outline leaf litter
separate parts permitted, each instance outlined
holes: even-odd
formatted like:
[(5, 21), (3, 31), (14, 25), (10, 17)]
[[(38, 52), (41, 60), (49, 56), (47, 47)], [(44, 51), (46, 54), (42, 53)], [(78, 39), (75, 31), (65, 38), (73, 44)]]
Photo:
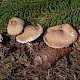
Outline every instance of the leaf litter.
[[(15, 80), (80, 80), (80, 44), (79, 40), (74, 46), (73, 48), (72, 46), (72, 51), (64, 56), (65, 57), (61, 57), (58, 61), (55, 61), (53, 65), (53, 62), (48, 68), (44, 69), (40, 68), (42, 66), (39, 66), (36, 68), (33, 63), (34, 58), (38, 55), (42, 54), (42, 53), (46, 54), (44, 53), (48, 53), (50, 52), (51, 54), (51, 49), (44, 43), (42, 39), (39, 38), (35, 41), (31, 43), (33, 45), (30, 48), (26, 45), (28, 44), (21, 44), (17, 42), (15, 42), (13, 38), (9, 37), (7, 34), (3, 34), (3, 38), (4, 38), (2, 43), (0, 43), (0, 80), (12, 80), (10, 79)], [(47, 65), (49, 64), (47, 63), (46, 63)]]

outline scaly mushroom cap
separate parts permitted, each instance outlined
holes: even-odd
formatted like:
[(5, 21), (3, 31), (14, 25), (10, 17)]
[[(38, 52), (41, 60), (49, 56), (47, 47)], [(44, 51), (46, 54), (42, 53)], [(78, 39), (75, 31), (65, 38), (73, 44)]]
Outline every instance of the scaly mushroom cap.
[(78, 34), (69, 24), (61, 24), (63, 25), (59, 25), (52, 27), (48, 28), (47, 31), (47, 32), (43, 38), (45, 43), (49, 46), (53, 48), (60, 48), (67, 47), (73, 43), (77, 40)]
[(9, 35), (17, 35), (21, 33), (23, 29), (24, 23), (24, 21), (22, 19), (14, 17), (15, 18), (10, 19), (7, 27), (7, 31)]
[(16, 37), (16, 40), (21, 43), (25, 43), (33, 41), (39, 37), (43, 32), (43, 29), (38, 23), (37, 26), (33, 27), (34, 26), (29, 25), (25, 27), (24, 32)]

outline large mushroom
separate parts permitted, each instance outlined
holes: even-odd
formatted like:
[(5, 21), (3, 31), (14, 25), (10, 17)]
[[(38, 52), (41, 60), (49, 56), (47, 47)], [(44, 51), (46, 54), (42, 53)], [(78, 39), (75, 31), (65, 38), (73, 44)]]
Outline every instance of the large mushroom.
[(23, 29), (24, 23), (25, 22), (21, 19), (16, 17), (14, 17), (10, 19), (7, 27), (7, 31), (9, 35), (17, 35), (21, 33)]
[[(34, 61), (33, 61), (35, 66), (37, 67), (41, 65), (43, 68), (47, 68), (51, 65), (50, 64), (56, 61), (67, 53), (69, 53), (72, 49), (72, 47), (70, 45), (76, 41), (78, 36), (78, 33), (68, 24), (61, 24), (63, 25), (59, 25), (52, 27), (48, 28), (43, 38), (44, 42), (46, 43), (46, 47), (42, 49), (39, 55), (38, 56), (38, 57), (42, 59), (38, 59), (37, 60), (37, 55), (34, 59)], [(42, 63), (41, 61), (42, 60)]]
[(20, 43), (28, 43), (35, 40), (36, 39), (43, 33), (43, 29), (38, 23), (37, 26), (35, 26), (29, 25), (25, 27), (24, 32), (16, 37), (16, 41), (18, 41)]

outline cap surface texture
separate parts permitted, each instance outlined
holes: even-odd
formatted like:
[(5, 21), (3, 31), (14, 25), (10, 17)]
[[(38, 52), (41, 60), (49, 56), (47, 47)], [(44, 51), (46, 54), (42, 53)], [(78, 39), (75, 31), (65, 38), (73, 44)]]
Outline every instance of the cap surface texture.
[(9, 35), (17, 35), (21, 33), (23, 29), (24, 23), (24, 21), (22, 19), (14, 17), (15, 18), (10, 19), (7, 27), (7, 31)]
[(63, 25), (59, 25), (52, 27), (48, 28), (47, 31), (47, 32), (43, 38), (45, 43), (49, 46), (53, 48), (60, 48), (67, 47), (73, 43), (77, 40), (78, 34), (69, 24), (61, 24)]
[(16, 41), (20, 42), (21, 43), (25, 43), (33, 41), (39, 37), (43, 32), (43, 28), (38, 24), (37, 23), (37, 27), (33, 27), (32, 25), (29, 25), (25, 27), (24, 32), (16, 37)]

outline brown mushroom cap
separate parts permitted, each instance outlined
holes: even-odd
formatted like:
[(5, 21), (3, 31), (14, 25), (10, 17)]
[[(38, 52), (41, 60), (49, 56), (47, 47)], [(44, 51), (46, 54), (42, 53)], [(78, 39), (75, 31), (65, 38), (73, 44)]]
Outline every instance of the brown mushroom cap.
[(14, 17), (15, 18), (12, 18), (10, 19), (7, 27), (7, 31), (9, 35), (17, 35), (21, 33), (23, 29), (24, 21), (22, 19)]
[(47, 31), (47, 32), (43, 38), (45, 43), (49, 46), (53, 48), (60, 48), (67, 47), (73, 43), (77, 40), (78, 34), (69, 24), (61, 24), (63, 25), (59, 25), (52, 27), (48, 28)]
[(39, 37), (43, 32), (43, 28), (38, 24), (37, 23), (37, 27), (32, 27), (34, 26), (29, 25), (25, 27), (24, 32), (16, 37), (16, 40), (21, 43), (25, 43), (33, 41)]

